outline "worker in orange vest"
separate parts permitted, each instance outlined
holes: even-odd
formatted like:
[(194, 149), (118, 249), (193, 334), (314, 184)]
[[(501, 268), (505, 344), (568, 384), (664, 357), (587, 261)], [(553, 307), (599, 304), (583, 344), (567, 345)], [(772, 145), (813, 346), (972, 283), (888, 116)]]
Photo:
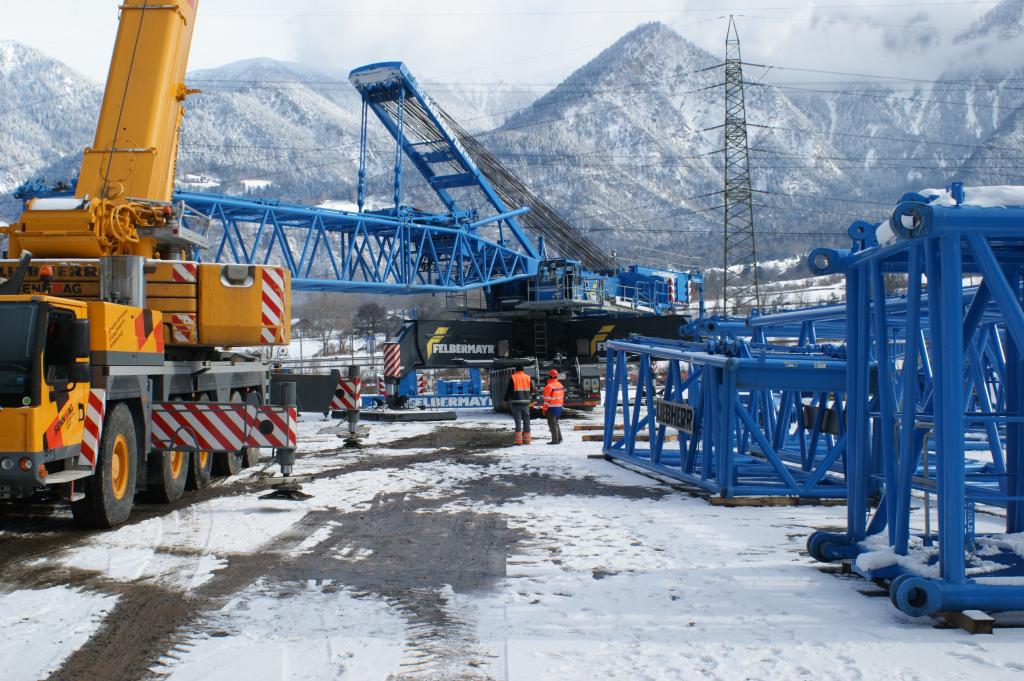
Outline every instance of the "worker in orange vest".
[(531, 379), (521, 365), (516, 367), (510, 378), (506, 391), (505, 398), (509, 405), (515, 424), (515, 445), (531, 444), (530, 419), (530, 407), (533, 397), (533, 387)]
[(544, 390), (544, 402), (542, 410), (547, 419), (551, 435), (551, 441), (547, 444), (561, 444), (562, 438), (559, 422), (564, 402), (564, 387), (558, 379), (558, 371), (553, 369), (549, 371), (549, 378)]

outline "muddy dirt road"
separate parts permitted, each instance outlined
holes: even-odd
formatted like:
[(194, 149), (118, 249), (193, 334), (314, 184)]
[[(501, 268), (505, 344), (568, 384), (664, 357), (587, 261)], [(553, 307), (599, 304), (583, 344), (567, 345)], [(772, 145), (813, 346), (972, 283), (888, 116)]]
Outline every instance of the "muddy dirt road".
[(856, 581), (823, 574), (802, 550), (812, 528), (843, 525), (845, 509), (820, 507), (720, 508), (602, 460), (589, 458), (601, 449), (565, 427), (566, 444), (548, 448), (543, 424), (537, 424), (532, 447), (510, 447), (510, 424), (495, 415), (466, 413), (454, 424), (374, 424), (364, 450), (341, 449), (337, 422), (310, 419), (300, 422), (301, 472), (312, 475), (306, 502), (261, 501), (254, 470), (169, 506), (140, 506), (127, 525), (110, 532), (78, 532), (65, 511), (36, 506), (0, 514), (0, 679), (7, 680), (132, 681), (454, 680), (678, 679), (791, 678), (1019, 678), (1021, 631), (971, 641), (898, 614), (885, 599), (862, 597)]
[[(488, 654), (474, 649), (474, 631), (446, 608), (447, 593), (470, 594), (486, 591), (507, 575), (507, 562), (516, 545), (532, 541), (528, 533), (510, 528), (501, 513), (444, 509), (450, 503), (505, 503), (535, 495), (602, 494), (658, 498), (665, 490), (608, 486), (593, 480), (554, 480), (538, 474), (495, 469), (499, 457), (491, 452), (508, 445), (509, 433), (453, 426), (430, 426), (430, 430), (384, 442), (363, 451), (317, 448), (302, 455), (303, 469), (314, 471), (314, 488), (364, 474), (394, 480), (412, 468), (447, 469), (464, 483), (453, 489), (439, 488), (429, 476), (391, 492), (384, 488), (346, 502), (351, 507), (325, 506), (323, 493), (295, 510), (286, 502), (251, 502), (263, 490), (252, 479), (226, 480), (170, 505), (140, 505), (127, 527), (108, 533), (75, 531), (66, 511), (39, 504), (9, 508), (0, 521), (0, 564), (6, 589), (43, 590), (57, 586), (117, 596), (116, 603), (85, 643), (72, 652), (46, 678), (73, 681), (164, 677), (197, 636), (217, 637), (221, 632), (207, 623), (210, 616), (254, 584), (285, 599), (314, 583), (326, 593), (344, 591), (354, 596), (381, 599), (402, 618), (412, 634), (403, 645), (403, 663), (393, 678), (490, 678), (479, 658)], [(217, 504), (256, 519), (240, 532), (257, 533), (251, 551), (223, 551), (217, 541), (203, 541), (231, 528), (188, 532), (190, 522), (213, 511)], [(278, 534), (261, 541), (259, 516), (296, 515), (302, 516)], [(145, 565), (118, 565), (118, 550), (139, 554)], [(218, 568), (205, 573), (199, 564), (212, 557)], [(187, 585), (168, 576), (193, 573)], [(167, 537), (168, 522), (186, 532)], [(333, 426), (319, 426), (321, 434), (333, 435)], [(268, 521), (268, 535), (277, 524)]]

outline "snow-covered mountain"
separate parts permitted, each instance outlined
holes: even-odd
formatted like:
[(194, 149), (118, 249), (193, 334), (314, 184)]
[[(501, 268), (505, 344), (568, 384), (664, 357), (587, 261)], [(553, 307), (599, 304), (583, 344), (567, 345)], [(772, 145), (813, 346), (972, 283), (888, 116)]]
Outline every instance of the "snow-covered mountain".
[(968, 43), (992, 39), (1001, 40), (1009, 40), (1021, 35), (1024, 30), (1024, 0), (1004, 0), (989, 10), (963, 32), (954, 37), (953, 44)]
[[(300, 64), (259, 58), (188, 73), (187, 84), (202, 91), (188, 98), (178, 162), (178, 186), (188, 189), (272, 196), (299, 202), (317, 202), (329, 199), (354, 202), (358, 159), (360, 99), (344, 73)], [(0, 171), (0, 214), (11, 216), (19, 205), (9, 198), (10, 191), (23, 180), (42, 176), (51, 181), (75, 175), (83, 148), (91, 141), (102, 87), (27, 46), (7, 41), (0, 50), (0, 93), (18, 114), (10, 126), (0, 127), (0, 153), (6, 161)], [(473, 131), (491, 128), (503, 121), (507, 112), (523, 108), (535, 97), (530, 90), (511, 86), (460, 88), (425, 82), (434, 97)], [(369, 146), (370, 166), (384, 168), (390, 161), (390, 140), (381, 128)], [(374, 159), (386, 152), (379, 166)]]
[[(256, 193), (303, 202), (328, 198), (351, 199), (358, 165), (359, 98), (342, 74), (338, 75), (308, 66), (265, 59), (251, 59), (217, 68), (188, 73), (187, 84), (202, 91), (188, 99), (179, 158), (179, 186), (225, 193)], [(330, 194), (323, 193), (326, 187), (333, 188)]]
[[(625, 259), (680, 266), (720, 262), (723, 95), (719, 55), (704, 51), (662, 24), (652, 22), (629, 32), (540, 98), (527, 89), (504, 84), (423, 83), (429, 93), (533, 189), (583, 231)], [(1018, 157), (1024, 138), (1024, 72), (961, 66), (933, 82), (853, 83), (802, 87), (761, 81), (758, 73), (747, 74), (746, 103), (759, 256), (784, 259), (820, 243), (842, 244), (846, 226), (855, 218), (881, 217), (901, 192), (961, 179), (974, 184), (1022, 182)], [(177, 172), (179, 186), (228, 193), (252, 193), (301, 202), (354, 202), (359, 132), (359, 100), (344, 71), (256, 58), (189, 74), (188, 84), (203, 91), (189, 98)], [(73, 175), (80, 151), (91, 139), (101, 87), (59, 63), (15, 42), (0, 44), (0, 94), (8, 111), (0, 131), (0, 192), (6, 197), (19, 181), (43, 175), (52, 180)], [(1006, 0), (956, 38), (963, 43), (1014, 38), (1006, 25), (1020, 22), (1024, 0)], [(379, 203), (390, 198), (391, 141), (375, 120), (370, 145), (369, 185)], [(412, 186), (409, 199), (428, 209), (431, 197)], [(0, 218), (11, 218), (17, 207), (10, 199), (0, 205)]]
[[(697, 47), (661, 23), (650, 23), (631, 31), (524, 111), (510, 117), (503, 126), (482, 139), (535, 189), (586, 233), (624, 255), (648, 260), (666, 253), (703, 256), (721, 251), (722, 159), (723, 88), (716, 86), (722, 78), (721, 70), (713, 68), (721, 58)], [(752, 187), (765, 191), (818, 194), (846, 181), (842, 168), (829, 160), (835, 151), (824, 137), (806, 134), (814, 126), (808, 116), (777, 90), (751, 87), (746, 98), (748, 120), (763, 126), (750, 129)], [(774, 236), (784, 224), (776, 209), (759, 208), (764, 248), (769, 254), (791, 253), (793, 246), (787, 238)], [(769, 194), (755, 196), (755, 205), (776, 205)], [(786, 160), (782, 165), (764, 162), (776, 156)], [(688, 264), (676, 258), (675, 265)]]
[(12, 41), (0, 40), (0, 155), (0, 195), (7, 196), (20, 183), (50, 164), (66, 156), (78, 153), (92, 138), (101, 92), (99, 85), (60, 62), (51, 59), (33, 49)]

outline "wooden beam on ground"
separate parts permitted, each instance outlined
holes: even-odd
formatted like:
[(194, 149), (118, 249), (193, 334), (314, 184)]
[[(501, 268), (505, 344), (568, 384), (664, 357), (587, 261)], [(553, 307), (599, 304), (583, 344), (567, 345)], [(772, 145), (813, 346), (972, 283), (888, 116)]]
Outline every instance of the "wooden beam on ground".
[(992, 634), (995, 622), (994, 618), (983, 612), (978, 610), (966, 610), (961, 612), (946, 612), (940, 613), (940, 617), (948, 624), (952, 626), (961, 628), (971, 634)]
[[(604, 438), (603, 434), (584, 434), (581, 439), (585, 442), (602, 442)], [(663, 442), (675, 442), (678, 440), (678, 436), (673, 434), (666, 434)], [(648, 442), (650, 438), (648, 434), (638, 434), (636, 437), (636, 441), (641, 442)]]
[(846, 505), (846, 499), (830, 498), (818, 498), (783, 496), (747, 496), (728, 498), (717, 496), (709, 496), (708, 500), (711, 505), (727, 507), (762, 506), (774, 507), (779, 506), (816, 505), (825, 506), (837, 506)]

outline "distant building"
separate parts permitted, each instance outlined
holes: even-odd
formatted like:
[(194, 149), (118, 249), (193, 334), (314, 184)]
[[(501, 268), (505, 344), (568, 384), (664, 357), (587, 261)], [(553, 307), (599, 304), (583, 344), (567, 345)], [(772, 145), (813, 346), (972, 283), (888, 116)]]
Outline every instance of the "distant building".
[(303, 336), (307, 336), (314, 332), (312, 323), (307, 318), (295, 318), (291, 320), (291, 329), (294, 334)]

